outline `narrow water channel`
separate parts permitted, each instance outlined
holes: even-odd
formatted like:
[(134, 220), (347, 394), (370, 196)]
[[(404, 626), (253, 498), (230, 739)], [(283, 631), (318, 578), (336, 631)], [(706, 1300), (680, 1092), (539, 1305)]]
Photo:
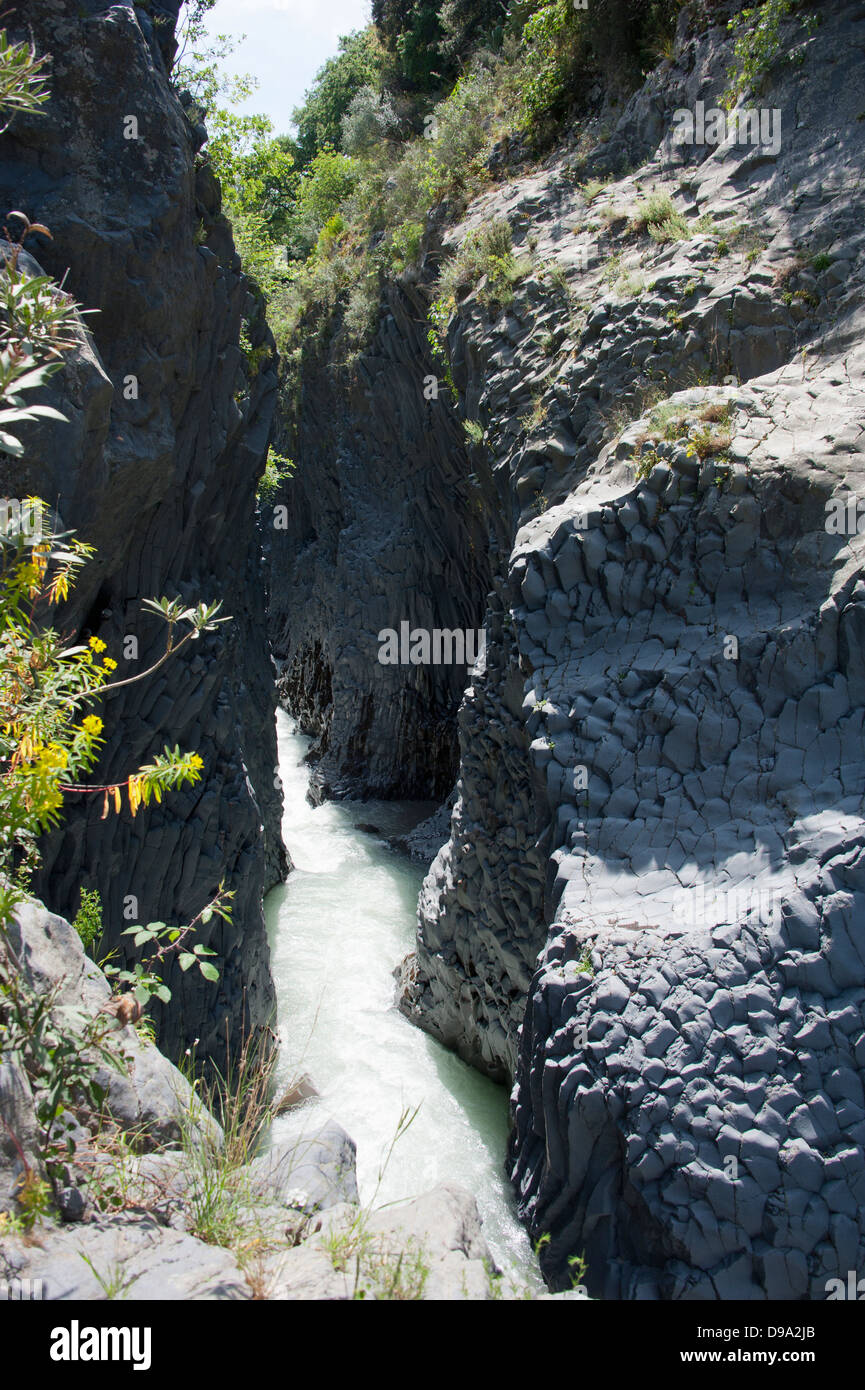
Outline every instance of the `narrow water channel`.
[[(507, 1127), (507, 1094), (405, 1020), (395, 1007), (393, 970), (414, 944), (416, 899), (424, 871), (357, 825), (373, 823), (384, 836), (402, 832), (420, 818), (418, 808), (387, 802), (330, 802), (314, 809), (307, 801), (308, 770), (302, 760), (310, 744), (280, 710), (277, 728), (285, 808), (282, 832), (296, 868), (286, 883), (267, 896), (266, 907), (282, 1043), (279, 1078), (284, 1084), (301, 1072), (308, 1073), (320, 1096), (307, 1105), (311, 1130), (318, 1115), (331, 1114), (356, 1141), (360, 1200), (380, 1205), (419, 1195), (445, 1180), (458, 1182), (476, 1196), (488, 1242), (501, 1269), (517, 1269), (520, 1278), (538, 1290), (542, 1287), (525, 1233), (517, 1221), (503, 1167)], [(380, 1183), (379, 1172), (404, 1110), (417, 1108), (417, 1116), (395, 1146)], [(281, 1120), (276, 1120), (273, 1137), (279, 1139)]]

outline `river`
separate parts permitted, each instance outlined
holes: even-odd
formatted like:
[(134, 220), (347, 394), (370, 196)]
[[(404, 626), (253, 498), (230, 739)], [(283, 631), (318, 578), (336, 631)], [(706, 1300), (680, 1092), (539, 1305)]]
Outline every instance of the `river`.
[[(356, 1141), (360, 1200), (378, 1205), (417, 1196), (445, 1180), (458, 1182), (476, 1197), (488, 1242), (498, 1265), (540, 1292), (542, 1287), (526, 1234), (518, 1222), (503, 1167), (507, 1129), (507, 1094), (406, 1020), (394, 1007), (394, 969), (414, 944), (416, 901), (424, 870), (356, 826), (372, 822), (384, 834), (402, 833), (421, 817), (422, 808), (391, 802), (329, 802), (314, 809), (307, 801), (308, 770), (302, 761), (311, 741), (297, 733), (290, 718), (281, 711), (277, 715), (280, 772), (284, 794), (283, 835), (295, 866), (286, 883), (270, 893), (265, 903), (278, 1003), (281, 1084), (307, 1072), (320, 1096), (306, 1105), (311, 1130), (318, 1115), (331, 1114)], [(379, 1182), (379, 1174), (403, 1112), (417, 1108), (417, 1116), (395, 1146)], [(272, 1138), (279, 1140), (282, 1121), (276, 1120)]]

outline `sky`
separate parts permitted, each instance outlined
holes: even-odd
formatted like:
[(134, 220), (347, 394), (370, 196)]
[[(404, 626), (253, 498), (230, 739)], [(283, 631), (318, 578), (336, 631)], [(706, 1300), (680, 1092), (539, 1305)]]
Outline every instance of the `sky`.
[(246, 39), (222, 65), (228, 73), (253, 73), (259, 80), (258, 90), (240, 110), (269, 115), (277, 134), (290, 130), (292, 110), (300, 104), (321, 65), (338, 51), (338, 37), (366, 25), (370, 17), (370, 0), (218, 0), (208, 22), (208, 33), (213, 34), (247, 35)]

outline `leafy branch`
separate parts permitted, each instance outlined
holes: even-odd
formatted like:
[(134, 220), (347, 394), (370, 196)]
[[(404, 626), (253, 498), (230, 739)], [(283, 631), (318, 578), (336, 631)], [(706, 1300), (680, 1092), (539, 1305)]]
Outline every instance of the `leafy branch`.
[(60, 367), (63, 353), (74, 346), (79, 333), (79, 318), (84, 312), (68, 294), (47, 275), (31, 275), (20, 263), (21, 250), (28, 235), (38, 233), (50, 238), (49, 229), (40, 223), (33, 223), (24, 213), (14, 210), (7, 215), (23, 224), (17, 240), (13, 242), (8, 227), (3, 230), (12, 250), (4, 251), (0, 279), (0, 402), (0, 449), (13, 456), (22, 457), (25, 445), (5, 427), (44, 418), (65, 422), (67, 417), (51, 406), (26, 404), (21, 393), (43, 387)]
[(214, 983), (219, 980), (219, 972), (207, 958), (218, 954), (200, 942), (190, 947), (187, 941), (199, 924), (206, 925), (215, 915), (230, 923), (232, 918), (233, 891), (227, 891), (221, 883), (215, 897), (183, 928), (173, 927), (161, 922), (127, 928), (121, 935), (132, 936), (134, 947), (154, 946), (153, 950), (129, 970), (109, 965), (103, 966), (104, 973), (111, 976), (117, 985), (126, 985), (139, 1005), (144, 1006), (153, 996), (167, 1004), (171, 998), (171, 992), (158, 972), (170, 956), (177, 955), (180, 971), (186, 972), (196, 965), (204, 978)]
[(0, 29), (0, 111), (10, 113), (0, 127), (0, 134), (5, 132), (16, 114), (23, 112), (34, 114), (51, 97), (46, 74), (51, 55), (37, 56), (35, 49), (28, 43), (10, 43), (5, 29)]
[[(161, 657), (148, 669), (124, 680), (109, 683), (102, 688), (100, 693), (104, 696), (148, 677), (160, 668), (172, 655), (176, 655), (188, 642), (199, 638), (202, 632), (214, 631), (219, 624), (231, 621), (231, 616), (216, 617), (223, 605), (220, 600), (209, 605), (201, 603), (193, 607), (184, 607), (181, 599), (169, 600), (163, 597), (158, 600), (143, 600), (142, 606), (162, 616), (168, 624), (166, 648)], [(179, 641), (175, 641), (175, 633), (178, 623), (189, 622), (192, 628)]]

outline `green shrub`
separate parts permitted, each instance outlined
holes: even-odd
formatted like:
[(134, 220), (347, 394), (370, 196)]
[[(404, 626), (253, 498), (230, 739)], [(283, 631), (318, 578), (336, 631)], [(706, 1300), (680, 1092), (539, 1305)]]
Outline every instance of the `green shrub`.
[(332, 255), (347, 228), (346, 223), (341, 214), (337, 212), (330, 217), (320, 231), (316, 245), (315, 254), (320, 257), (328, 257)]
[(79, 908), (72, 922), (88, 954), (93, 955), (94, 948), (101, 938), (103, 932), (102, 903), (98, 890), (87, 891), (81, 887)]
[(673, 220), (680, 216), (677, 212), (670, 196), (665, 193), (654, 192), (647, 197), (639, 200), (631, 211), (629, 224), (632, 231), (642, 233), (651, 232), (652, 227), (660, 227), (666, 222)]
[(381, 308), (381, 284), (377, 269), (373, 268), (354, 280), (349, 290), (343, 322), (343, 328), (349, 346), (348, 357), (353, 361), (357, 355), (361, 346), (369, 340), (377, 325)]
[[(194, 1057), (187, 1068), (190, 1082), (196, 1086), (197, 1103), (181, 1123), (181, 1136), (188, 1186), (185, 1196), (191, 1232), (206, 1243), (233, 1248), (241, 1252), (261, 1234), (255, 1211), (257, 1196), (250, 1185), (248, 1165), (254, 1157), (263, 1130), (273, 1119), (273, 1078), (277, 1055), (261, 1033), (244, 1035), (236, 1057), (223, 1075), (215, 1067), (204, 1081), (196, 1085)], [(200, 1108), (219, 1117), (224, 1136), (221, 1144), (201, 1143), (198, 1112)]]
[(440, 273), (437, 288), (437, 301), (445, 307), (454, 303), (460, 293), (480, 285), (479, 298), (486, 303), (498, 303), (506, 307), (513, 298), (513, 287), (526, 272), (527, 266), (514, 257), (511, 228), (506, 219), (496, 219), (491, 223), (469, 233), (456, 253), (444, 265)]
[(298, 188), (295, 207), (292, 219), (292, 234), (295, 247), (305, 251), (315, 247), (321, 230), (338, 213), (351, 192), (357, 179), (357, 168), (352, 158), (326, 147), (316, 155), (302, 175)]
[(283, 483), (291, 478), (295, 470), (295, 464), (293, 460), (279, 453), (271, 446), (268, 451), (265, 469), (257, 489), (257, 496), (260, 502), (267, 504), (273, 501)]
[(409, 267), (417, 264), (420, 258), (424, 229), (423, 223), (416, 221), (403, 221), (394, 230), (390, 239), (390, 251), (391, 267), (394, 272), (399, 274)]
[[(728, 22), (728, 30), (737, 34), (734, 50), (734, 63), (729, 70), (730, 86), (723, 98), (723, 103), (729, 110), (745, 91), (758, 92), (767, 74), (781, 51), (781, 23), (799, 7), (799, 0), (766, 0), (761, 5), (744, 9)], [(802, 23), (810, 33), (820, 19), (815, 13), (807, 13), (800, 18)]]

